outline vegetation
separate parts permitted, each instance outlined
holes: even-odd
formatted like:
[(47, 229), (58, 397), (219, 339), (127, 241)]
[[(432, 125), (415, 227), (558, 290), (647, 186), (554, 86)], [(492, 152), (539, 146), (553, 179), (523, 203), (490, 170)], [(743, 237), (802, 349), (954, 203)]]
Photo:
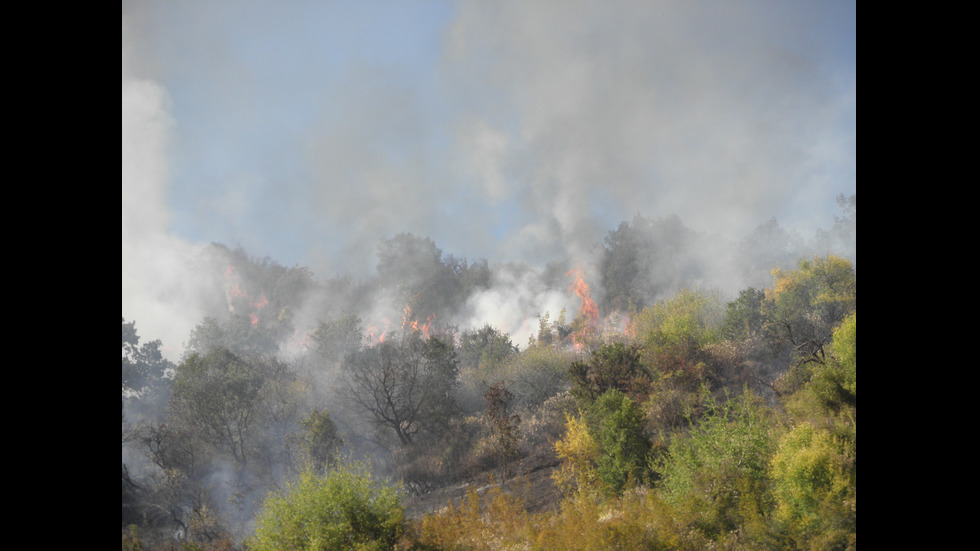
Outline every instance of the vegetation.
[[(769, 257), (769, 281), (731, 294), (694, 286), (703, 264), (685, 255), (682, 245), (705, 240), (672, 218), (657, 221), (637, 217), (608, 235), (600, 271), (606, 291), (589, 311), (567, 321), (566, 312), (537, 314), (537, 331), (523, 348), (490, 323), (463, 330), (448, 322), (467, 300), (490, 287), (495, 272), (488, 265), (442, 254), (431, 241), (406, 234), (381, 242), (377, 278), (356, 283), (345, 277), (318, 283), (304, 268), (289, 269), (214, 245), (205, 260), (225, 289), (215, 301), (228, 312), (206, 317), (191, 333), (186, 349), (177, 363), (164, 360), (160, 341), (140, 342), (135, 322), (123, 319), (122, 398), (122, 549), (258, 550), (263, 549), (852, 549), (856, 547), (856, 276), (853, 262), (834, 255), (802, 255), (790, 268), (783, 255), (748, 257), (745, 271)], [(519, 461), (551, 466), (556, 496), (550, 506), (535, 505)], [(468, 485), (466, 497), (424, 514), (407, 515), (406, 502), (438, 488)], [(316, 294), (337, 299), (320, 302), (307, 334), (296, 332), (298, 315)], [(742, 246), (767, 240), (792, 244), (774, 222), (761, 227)], [(852, 199), (847, 213), (820, 242), (838, 242), (854, 221)], [(477, 488), (480, 473), (493, 473), (495, 483)], [(553, 266), (549, 274), (573, 273), (564, 266)]]
[(271, 551), (285, 549), (316, 551), (349, 550), (365, 551), (391, 549), (397, 540), (403, 520), (399, 489), (375, 479), (366, 466), (354, 464), (342, 464), (323, 475), (313, 469), (302, 472), (295, 481), (287, 483), (287, 490), (269, 495), (256, 520), (255, 536), (249, 543), (249, 548), (258, 551)]

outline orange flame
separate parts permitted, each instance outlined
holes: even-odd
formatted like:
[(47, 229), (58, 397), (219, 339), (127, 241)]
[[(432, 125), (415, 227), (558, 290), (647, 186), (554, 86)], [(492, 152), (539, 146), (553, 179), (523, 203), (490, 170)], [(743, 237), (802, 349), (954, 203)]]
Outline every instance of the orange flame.
[(411, 307), (407, 304), (403, 312), (402, 328), (420, 332), (425, 340), (430, 339), (431, 324), (435, 316), (430, 314), (423, 325), (418, 320), (413, 318)]
[(567, 290), (570, 294), (573, 292), (578, 295), (581, 300), (579, 311), (579, 316), (585, 316), (590, 325), (595, 325), (599, 317), (599, 311), (597, 305), (591, 297), (590, 289), (584, 279), (584, 271), (580, 268), (576, 268), (564, 274), (567, 276), (574, 275), (574, 280)]
[(264, 295), (264, 293), (260, 293), (260, 298), (256, 301), (250, 301), (249, 303), (253, 308), (260, 309), (268, 305), (269, 303), (268, 299)]
[[(379, 330), (373, 323), (369, 323), (367, 329), (367, 333), (365, 337), (369, 346), (383, 343), (388, 329)], [(387, 318), (384, 322), (388, 322)]]
[(584, 318), (585, 324), (577, 334), (572, 335), (573, 346), (579, 351), (584, 345), (584, 340), (591, 334), (596, 333), (599, 322), (599, 310), (597, 305), (592, 298), (590, 289), (584, 280), (585, 272), (580, 268), (576, 268), (566, 273), (566, 276), (571, 276), (575, 277), (568, 289), (569, 294), (574, 292), (581, 300), (578, 317)]
[(230, 265), (226, 268), (224, 275), (228, 283), (226, 295), (229, 311), (235, 312), (235, 299), (244, 299), (253, 310), (248, 314), (252, 325), (256, 326), (259, 320), (256, 311), (261, 309), (269, 304), (268, 300), (262, 292), (257, 300), (250, 299), (246, 291), (242, 285), (234, 267)]
[(629, 316), (627, 316), (623, 333), (630, 338), (635, 338), (637, 334), (636, 320)]

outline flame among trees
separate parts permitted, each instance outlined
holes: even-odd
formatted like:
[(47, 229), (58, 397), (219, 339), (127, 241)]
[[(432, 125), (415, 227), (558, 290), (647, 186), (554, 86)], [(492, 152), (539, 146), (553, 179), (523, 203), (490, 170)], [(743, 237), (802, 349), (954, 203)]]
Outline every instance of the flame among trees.
[[(539, 338), (522, 349), (490, 325), (456, 334), (445, 324), (469, 295), (489, 285), (489, 268), (444, 255), (428, 240), (404, 234), (384, 243), (377, 279), (366, 282), (338, 279), (316, 283), (304, 269), (287, 269), (218, 249), (214, 267), (216, 316), (204, 320), (193, 330), (187, 351), (177, 366), (162, 361), (158, 340), (139, 347), (134, 324), (123, 321), (124, 438), (155, 464), (154, 478), (139, 478), (124, 465), (124, 508), (134, 522), (142, 517), (137, 505), (170, 512), (183, 526), (217, 526), (231, 518), (215, 512), (230, 496), (209, 493), (231, 485), (234, 500), (271, 488), (296, 475), (308, 459), (314, 471), (327, 473), (340, 453), (371, 440), (386, 446), (394, 477), (404, 476), (399, 460), (428, 461), (442, 471), (417, 471), (440, 484), (454, 474), (446, 467), (472, 461), (479, 441), (488, 445), (501, 468), (520, 455), (555, 442), (572, 468), (559, 477), (566, 489), (589, 488), (590, 499), (610, 514), (603, 530), (628, 520), (615, 516), (629, 499), (657, 495), (644, 503), (673, 514), (677, 538), (698, 537), (695, 545), (766, 547), (765, 529), (802, 548), (817, 540), (843, 547), (854, 532), (854, 477), (856, 430), (855, 280), (853, 264), (833, 256), (813, 258), (772, 273), (771, 287), (746, 289), (730, 303), (711, 292), (675, 289), (659, 280), (610, 280), (618, 265), (604, 261), (593, 276), (604, 283), (599, 293), (583, 268), (553, 270), (549, 284), (560, 293), (568, 277), (567, 294), (580, 302), (573, 322), (541, 316)], [(329, 286), (335, 302), (321, 304), (316, 328), (309, 332), (308, 354), (287, 362), (279, 346), (295, 333), (293, 316), (310, 290)], [(573, 511), (584, 531), (592, 519), (570, 491), (572, 501), (546, 523), (553, 535), (567, 527)], [(617, 246), (646, 242), (638, 258), (656, 249), (637, 220), (615, 232)], [(216, 464), (235, 472), (235, 477), (214, 486)], [(353, 312), (371, 312), (383, 321), (365, 324)], [(765, 399), (727, 398), (745, 388)], [(160, 417), (141, 415), (151, 402), (160, 406)], [(218, 537), (198, 528), (194, 542)], [(625, 248), (612, 255), (617, 262), (630, 260)], [(578, 405), (582, 414), (560, 421)], [(821, 473), (818, 481), (805, 476), (816, 468)], [(645, 486), (644, 492), (625, 492), (635, 485)], [(328, 380), (337, 387), (316, 387)]]

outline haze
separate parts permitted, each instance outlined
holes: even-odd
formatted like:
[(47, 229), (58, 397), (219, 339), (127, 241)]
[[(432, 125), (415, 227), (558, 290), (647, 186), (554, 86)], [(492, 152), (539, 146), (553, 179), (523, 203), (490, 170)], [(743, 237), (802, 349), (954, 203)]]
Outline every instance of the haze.
[[(837, 195), (856, 193), (856, 7), (854, 2), (689, 1), (585, 2), (510, 1), (296, 2), (219, 1), (131, 1), (122, 3), (122, 99), (123, 317), (137, 322), (141, 334), (177, 350), (206, 312), (213, 289), (192, 274), (196, 255), (212, 241), (290, 266), (307, 266), (320, 277), (373, 275), (378, 240), (403, 232), (431, 238), (444, 252), (498, 266), (511, 261), (538, 268), (557, 261), (589, 267), (596, 244), (623, 220), (676, 215), (693, 230), (736, 242), (769, 219), (805, 238), (834, 222)], [(548, 288), (518, 269), (496, 270), (499, 287), (473, 299), (471, 320), (516, 319), (574, 302), (562, 287)]]

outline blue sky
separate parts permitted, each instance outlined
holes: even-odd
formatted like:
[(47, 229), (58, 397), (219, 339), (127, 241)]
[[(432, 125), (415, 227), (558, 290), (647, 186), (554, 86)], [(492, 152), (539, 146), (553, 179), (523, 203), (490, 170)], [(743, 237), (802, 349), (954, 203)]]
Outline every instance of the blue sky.
[[(159, 1), (123, 2), (123, 310), (166, 312), (162, 297), (187, 294), (180, 283), (148, 281), (209, 242), (219, 242), (289, 266), (305, 265), (321, 276), (372, 273), (376, 241), (404, 231), (430, 237), (447, 253), (497, 262), (582, 258), (610, 230), (637, 213), (652, 217), (677, 214), (688, 227), (736, 240), (771, 218), (807, 237), (832, 223), (838, 194), (856, 192), (856, 7), (854, 2), (694, 1), (440, 1)], [(169, 288), (168, 294), (145, 297), (148, 288)]]

